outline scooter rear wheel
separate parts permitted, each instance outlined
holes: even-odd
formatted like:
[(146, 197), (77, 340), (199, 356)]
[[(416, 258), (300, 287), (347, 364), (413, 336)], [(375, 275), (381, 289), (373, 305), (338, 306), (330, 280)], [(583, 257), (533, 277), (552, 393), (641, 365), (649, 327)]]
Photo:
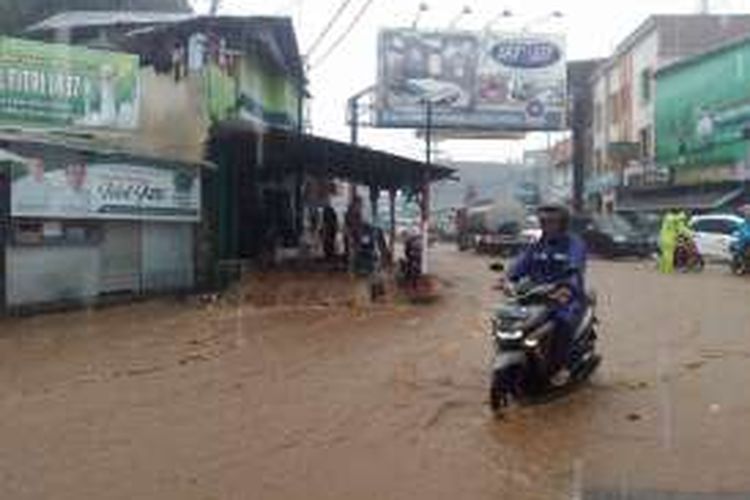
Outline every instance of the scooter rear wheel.
[(743, 252), (739, 255), (733, 257), (730, 265), (733, 273), (737, 275), (743, 275), (747, 274), (750, 270), (750, 247)]

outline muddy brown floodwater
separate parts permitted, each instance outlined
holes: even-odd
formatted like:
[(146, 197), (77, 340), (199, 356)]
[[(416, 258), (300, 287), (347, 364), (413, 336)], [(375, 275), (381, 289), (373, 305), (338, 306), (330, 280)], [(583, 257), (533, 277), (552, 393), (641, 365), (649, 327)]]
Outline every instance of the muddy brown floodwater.
[(443, 247), (434, 252), (434, 270), (447, 282), (441, 303), (418, 307), (394, 305), (365, 310), (326, 308), (260, 310), (247, 307), (206, 307), (157, 301), (147, 304), (0, 321), (0, 498), (15, 499), (332, 499), (538, 499), (593, 498), (593, 492), (673, 491), (678, 492), (750, 492), (750, 280), (734, 277), (718, 266), (700, 275), (660, 276), (648, 264), (633, 262), (591, 262), (590, 282), (599, 290), (603, 363), (590, 386), (548, 405), (512, 409), (505, 421), (491, 419), (486, 400), (486, 376), (491, 354), (486, 318), (498, 299), (484, 259)]

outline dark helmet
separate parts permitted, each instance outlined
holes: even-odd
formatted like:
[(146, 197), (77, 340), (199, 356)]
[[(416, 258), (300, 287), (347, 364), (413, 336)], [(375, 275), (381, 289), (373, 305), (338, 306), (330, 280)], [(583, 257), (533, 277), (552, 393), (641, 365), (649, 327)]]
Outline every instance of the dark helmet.
[(537, 214), (540, 220), (546, 217), (554, 217), (559, 218), (563, 230), (567, 231), (570, 221), (570, 211), (565, 205), (552, 203), (540, 205), (537, 209)]

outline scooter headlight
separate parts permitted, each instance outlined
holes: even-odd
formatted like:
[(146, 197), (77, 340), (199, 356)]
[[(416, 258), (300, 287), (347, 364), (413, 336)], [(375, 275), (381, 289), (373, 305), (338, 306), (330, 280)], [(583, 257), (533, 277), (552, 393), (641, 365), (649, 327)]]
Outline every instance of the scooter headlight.
[(520, 340), (523, 336), (523, 330), (514, 330), (506, 331), (498, 329), (496, 330), (496, 334), (499, 339), (503, 341), (515, 341)]
[(524, 339), (524, 346), (528, 348), (534, 349), (534, 348), (538, 347), (539, 343), (539, 338), (531, 337)]

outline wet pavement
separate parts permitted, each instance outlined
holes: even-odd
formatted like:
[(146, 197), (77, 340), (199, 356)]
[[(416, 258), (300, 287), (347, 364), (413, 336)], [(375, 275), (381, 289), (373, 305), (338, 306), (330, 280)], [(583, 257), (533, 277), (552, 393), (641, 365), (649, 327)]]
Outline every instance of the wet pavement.
[(368, 309), (308, 307), (263, 309), (163, 302), (0, 321), (0, 498), (27, 499), (400, 499), (659, 499), (750, 498), (750, 454), (750, 280), (732, 276), (719, 266), (700, 275), (661, 276), (647, 262), (591, 262), (590, 282), (599, 292), (603, 363), (591, 384), (565, 399), (541, 406), (514, 408), (503, 421), (493, 420), (487, 407), (486, 378), (491, 352), (486, 319), (497, 300), (486, 260), (441, 246), (434, 253), (434, 269), (445, 282), (443, 301), (429, 306), (386, 305)]

